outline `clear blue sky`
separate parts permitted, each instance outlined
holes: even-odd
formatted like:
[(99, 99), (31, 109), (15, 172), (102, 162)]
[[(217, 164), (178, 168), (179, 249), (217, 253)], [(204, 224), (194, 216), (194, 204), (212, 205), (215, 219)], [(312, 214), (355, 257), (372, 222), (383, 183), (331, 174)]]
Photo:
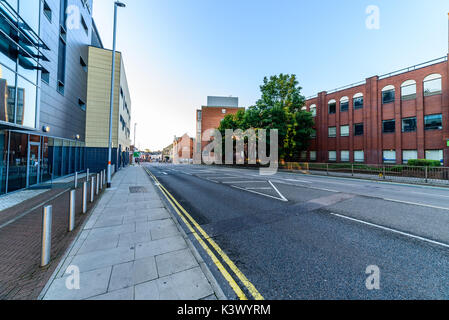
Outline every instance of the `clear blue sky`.
[[(446, 55), (448, 51), (448, 22), (449, 0), (385, 0), (381, 1), (347, 0), (307, 1), (289, 0), (123, 0), (128, 7), (119, 11), (119, 25), (117, 49), (123, 52), (132, 97), (133, 121), (138, 122), (137, 145), (142, 148), (159, 149), (170, 144), (174, 135), (181, 135), (187, 132), (193, 136), (195, 131), (195, 110), (206, 103), (207, 95), (239, 96), (241, 107), (249, 107), (259, 98), (259, 86), (265, 76), (283, 73), (297, 74), (305, 96), (363, 80), (370, 76), (382, 74)], [(111, 48), (112, 42), (113, 0), (94, 0), (94, 16), (105, 46)], [(380, 30), (370, 30), (366, 28), (366, 8), (370, 5), (377, 5), (380, 10)]]

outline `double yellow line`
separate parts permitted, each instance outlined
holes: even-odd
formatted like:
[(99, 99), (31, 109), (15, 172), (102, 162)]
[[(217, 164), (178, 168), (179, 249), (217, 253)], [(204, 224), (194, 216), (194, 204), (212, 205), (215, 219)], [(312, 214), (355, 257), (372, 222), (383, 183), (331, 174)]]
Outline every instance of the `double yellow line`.
[(237, 267), (221, 248), (217, 244), (201, 227), (170, 193), (147, 168), (144, 168), (146, 172), (150, 175), (173, 208), (212, 260), (223, 276), (227, 281), (240, 300), (248, 300), (248, 298), (240, 287), (211, 249), (206, 243), (207, 242), (228, 266), (252, 296), (256, 300), (264, 300), (263, 296), (258, 291), (254, 286)]

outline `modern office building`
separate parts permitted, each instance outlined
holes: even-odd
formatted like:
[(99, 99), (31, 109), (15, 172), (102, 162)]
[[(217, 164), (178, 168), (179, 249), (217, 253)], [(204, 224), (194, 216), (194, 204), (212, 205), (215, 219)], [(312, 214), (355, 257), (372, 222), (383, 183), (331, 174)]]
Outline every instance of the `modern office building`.
[(449, 71), (448, 56), (384, 75), (371, 77), (359, 83), (327, 92), (321, 92), (307, 99), (306, 108), (314, 114), (316, 121), (316, 135), (308, 152), (302, 154), (300, 161), (335, 162), (348, 162), (372, 164), (404, 164), (410, 159), (422, 159), (439, 160), (444, 166), (449, 166)]
[(240, 110), (245, 108), (239, 108), (239, 101), (238, 97), (223, 97), (209, 96), (207, 99), (207, 106), (204, 106), (196, 112), (196, 124), (195, 155), (202, 154), (197, 150), (203, 150), (211, 141), (202, 141), (202, 138), (207, 130), (213, 129), (217, 129), (222, 121), (226, 115), (231, 114), (236, 114)]
[(102, 45), (92, 20), (92, 0), (2, 0), (0, 4), (0, 176), (0, 195), (36, 185), (56, 178), (66, 176), (86, 169), (85, 152), (85, 125), (86, 113), (88, 45)]
[[(88, 47), (88, 78), (86, 126), (86, 140), (87, 166), (94, 170), (103, 168), (108, 160), (109, 130), (110, 102), (111, 74), (112, 70), (112, 51), (92, 46)], [(131, 114), (131, 101), (122, 54), (118, 51), (116, 55), (114, 100), (112, 128), (112, 163), (116, 166), (116, 170), (129, 164), (129, 158), (131, 143), (130, 136)]]

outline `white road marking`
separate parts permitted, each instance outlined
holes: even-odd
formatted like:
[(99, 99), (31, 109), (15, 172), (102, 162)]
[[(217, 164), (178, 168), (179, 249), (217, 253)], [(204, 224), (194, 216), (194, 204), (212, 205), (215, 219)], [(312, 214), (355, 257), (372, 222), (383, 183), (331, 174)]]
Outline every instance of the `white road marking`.
[(161, 172), (163, 173), (162, 174), (167, 175), (169, 174), (165, 172)]
[(449, 208), (445, 207), (441, 207), (427, 204), (418, 203), (406, 201), (399, 200), (393, 199), (383, 198), (383, 200), (393, 202), (399, 203), (412, 205), (426, 207), (437, 209), (439, 209), (449, 211)]
[(329, 214), (334, 216), (363, 224), (380, 229), (398, 234), (408, 237), (426, 242), (437, 245), (442, 246), (446, 248), (449, 248), (449, 244), (447, 244), (429, 239), (411, 234), (393, 229), (361, 220), (346, 216), (340, 214), (330, 213)]
[(439, 197), (449, 198), (449, 196), (437, 194), (433, 194), (421, 192), (411, 192), (409, 193), (416, 194), (424, 195), (428, 196)]
[(247, 189), (235, 186), (230, 186), (232, 187), (241, 190), (253, 193), (267, 197), (275, 199), (281, 201), (285, 202), (288, 201), (281, 198), (276, 197), (259, 192), (252, 190)]
[(281, 180), (292, 182), (299, 182), (303, 183), (312, 184), (313, 182), (303, 180), (289, 179), (283, 179)]
[(285, 202), (288, 202), (288, 199), (283, 196), (280, 192), (274, 185), (270, 180), (268, 181), (269, 183), (279, 195)]
[(237, 184), (254, 183), (265, 183), (268, 181), (230, 181), (226, 182), (226, 181), (221, 183), (226, 184)]

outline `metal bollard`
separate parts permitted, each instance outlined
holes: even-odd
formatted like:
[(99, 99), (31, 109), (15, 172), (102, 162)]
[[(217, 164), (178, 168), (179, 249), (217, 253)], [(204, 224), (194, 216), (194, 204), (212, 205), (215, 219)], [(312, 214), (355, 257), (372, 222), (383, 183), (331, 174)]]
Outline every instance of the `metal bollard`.
[(75, 229), (75, 214), (76, 196), (76, 190), (71, 190), (70, 195), (69, 215), (68, 231), (71, 232)]
[(78, 172), (75, 172), (74, 181), (74, 189), (77, 189), (78, 185)]
[(90, 171), (88, 167), (86, 174), (86, 181), (89, 181)]
[(94, 191), (95, 181), (95, 177), (92, 177), (91, 182), (91, 197), (90, 202), (93, 203), (94, 201)]
[(104, 179), (103, 184), (106, 185), (106, 170), (103, 170), (103, 181)]
[(52, 216), (52, 206), (50, 205), (43, 208), (42, 227), (42, 233), (41, 256), (41, 267), (45, 267), (50, 263), (51, 253), (51, 238)]
[(83, 184), (83, 207), (82, 212), (83, 214), (87, 213), (87, 182), (86, 180)]
[(97, 172), (96, 177), (96, 195), (100, 194), (99, 193), (99, 175)]
[(104, 189), (103, 188), (103, 171), (100, 171), (100, 190)]

